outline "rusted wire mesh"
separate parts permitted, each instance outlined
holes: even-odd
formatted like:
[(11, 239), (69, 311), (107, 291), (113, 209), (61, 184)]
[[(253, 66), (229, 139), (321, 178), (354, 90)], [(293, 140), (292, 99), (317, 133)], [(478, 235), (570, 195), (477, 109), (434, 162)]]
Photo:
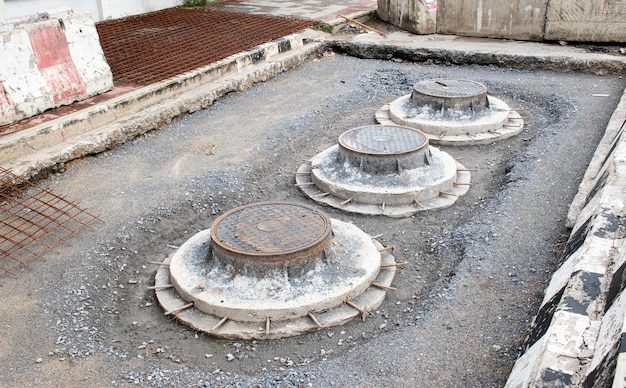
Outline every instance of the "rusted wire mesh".
[(36, 259), (43, 260), (46, 253), (51, 251), (56, 252), (55, 247), (64, 244), (68, 244), (68, 238), (86, 228), (92, 228), (90, 224), (99, 219), (82, 208), (78, 205), (51, 191), (40, 187), (14, 174), (10, 170), (0, 167), (0, 278), (9, 275), (17, 277), (17, 271), (23, 268), (33, 269), (30, 262)]
[(172, 77), (207, 65), (262, 44), (319, 24), (317, 21), (270, 16), (217, 11), (204, 8), (191, 8), (177, 7), (126, 18), (100, 22), (96, 26), (103, 51), (112, 71), (116, 84), (145, 85)]

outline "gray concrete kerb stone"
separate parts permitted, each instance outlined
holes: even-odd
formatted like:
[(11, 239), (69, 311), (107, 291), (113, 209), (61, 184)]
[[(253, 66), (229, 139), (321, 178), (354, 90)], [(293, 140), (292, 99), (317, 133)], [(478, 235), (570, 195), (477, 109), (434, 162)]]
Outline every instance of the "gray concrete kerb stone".
[[(575, 201), (570, 208), (570, 215), (576, 216), (572, 231), (562, 257), (563, 262), (552, 277), (537, 315), (534, 319), (526, 342), (527, 350), (516, 363), (507, 382), (507, 387), (554, 386), (608, 386), (622, 386), (626, 377), (623, 352), (626, 300), (623, 292), (626, 281), (626, 241), (624, 189), (626, 185), (626, 144), (623, 134), (623, 124), (618, 129), (614, 127), (616, 122), (622, 123), (626, 122), (623, 97), (609, 124), (607, 135), (599, 147), (585, 179), (579, 189), (579, 201)], [(610, 375), (611, 365), (615, 365), (615, 375)]]

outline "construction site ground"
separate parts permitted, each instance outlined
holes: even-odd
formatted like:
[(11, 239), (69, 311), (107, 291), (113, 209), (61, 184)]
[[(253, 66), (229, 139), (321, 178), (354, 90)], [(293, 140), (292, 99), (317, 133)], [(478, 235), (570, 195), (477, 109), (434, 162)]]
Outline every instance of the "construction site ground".
[[(38, 185), (76, 201), (101, 219), (70, 240), (16, 275), (0, 277), (0, 386), (273, 386), (398, 386), (469, 386), (496, 387), (504, 385), (513, 364), (523, 350), (523, 340), (550, 277), (559, 264), (559, 252), (569, 231), (564, 227), (568, 206), (625, 87), (621, 74), (592, 75), (588, 73), (533, 70), (537, 63), (529, 56), (527, 71), (522, 57), (516, 69), (474, 65), (418, 64), (401, 60), (366, 60), (325, 50), (296, 68), (242, 92), (228, 94), (203, 111), (177, 118), (171, 125), (151, 131), (120, 147), (64, 164)], [(485, 83), (491, 93), (525, 116), (525, 130), (514, 138), (488, 145), (442, 148), (474, 171), (470, 192), (450, 208), (399, 219), (350, 215), (334, 209), (324, 208), (331, 217), (353, 223), (395, 249), (396, 260), (408, 263), (396, 275), (394, 287), (381, 307), (364, 320), (277, 341), (226, 341), (195, 332), (164, 315), (149, 287), (154, 281), (156, 265), (199, 230), (207, 229), (218, 216), (235, 207), (259, 201), (290, 201), (311, 204), (294, 185), (294, 172), (303, 160), (336, 143), (343, 130), (373, 123), (376, 109), (402, 95), (408, 94), (418, 80), (439, 77), (463, 78)]]

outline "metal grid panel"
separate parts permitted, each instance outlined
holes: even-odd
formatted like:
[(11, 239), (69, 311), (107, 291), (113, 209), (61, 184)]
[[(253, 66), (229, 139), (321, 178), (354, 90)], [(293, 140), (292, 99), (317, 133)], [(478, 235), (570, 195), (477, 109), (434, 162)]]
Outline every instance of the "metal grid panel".
[(32, 183), (27, 181), (4, 168), (0, 167), (0, 278), (6, 275), (17, 277), (16, 271), (22, 267), (32, 269), (30, 262), (36, 259), (44, 260), (44, 254), (50, 251), (56, 252), (55, 247), (61, 244), (68, 244), (67, 239), (86, 227), (92, 229), (90, 224), (100, 218), (89, 213), (76, 204), (49, 190), (40, 188)]
[(262, 44), (319, 24), (318, 21), (305, 20), (271, 16), (214, 11), (209, 9), (177, 7), (142, 15), (102, 22), (96, 24), (102, 48), (113, 73), (116, 84), (127, 84), (144, 85), (166, 79), (207, 65)]

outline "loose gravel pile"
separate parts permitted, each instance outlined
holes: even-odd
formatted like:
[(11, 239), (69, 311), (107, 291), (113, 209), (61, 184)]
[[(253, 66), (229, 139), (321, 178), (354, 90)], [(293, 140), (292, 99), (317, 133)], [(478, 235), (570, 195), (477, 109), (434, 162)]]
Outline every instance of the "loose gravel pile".
[[(225, 97), (210, 107), (108, 152), (71, 163), (40, 184), (80, 203), (105, 221), (50, 254), (32, 270), (24, 270), (18, 279), (0, 278), (0, 386), (74, 386), (125, 385), (193, 387), (226, 386), (502, 386), (522, 349), (522, 342), (547, 282), (558, 265), (559, 245), (568, 233), (564, 226), (567, 209), (625, 84), (621, 78), (470, 66), (459, 67), (359, 59), (326, 53), (283, 75), (245, 91)], [(385, 303), (365, 320), (297, 337), (274, 341), (226, 341), (199, 334), (164, 315), (150, 289), (157, 268), (149, 261), (161, 261), (197, 231), (208, 228), (217, 216), (235, 207), (258, 201), (292, 201), (311, 204), (294, 185), (294, 170), (306, 159), (336, 143), (339, 135), (347, 129), (374, 123), (374, 111), (410, 91), (417, 80), (439, 77), (465, 78), (487, 84), (490, 94), (502, 99), (524, 116), (526, 130), (514, 138), (483, 146), (441, 147), (469, 168), (474, 168), (471, 190), (452, 207), (400, 219), (352, 215), (330, 208), (323, 209), (332, 217), (352, 223), (371, 235), (382, 234), (381, 243), (396, 246), (395, 259), (408, 263), (397, 274)]]

